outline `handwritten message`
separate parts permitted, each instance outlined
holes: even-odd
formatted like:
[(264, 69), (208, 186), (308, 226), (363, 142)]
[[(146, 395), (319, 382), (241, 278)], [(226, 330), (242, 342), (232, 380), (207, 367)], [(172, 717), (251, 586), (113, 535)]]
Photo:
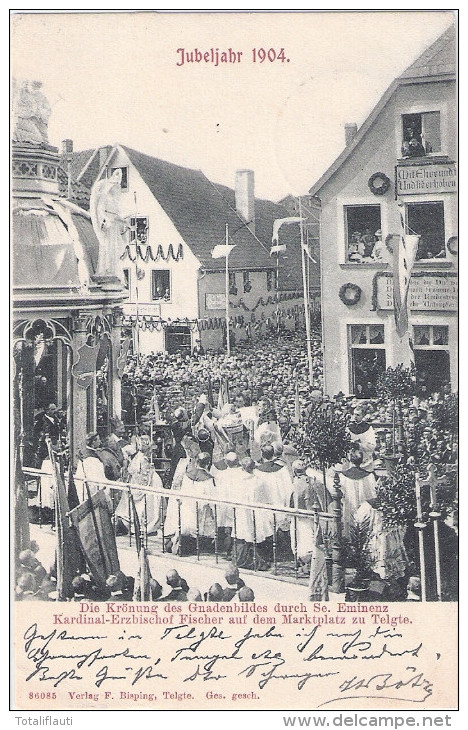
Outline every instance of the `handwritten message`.
[[(238, 708), (323, 707), (332, 709), (357, 706), (431, 709), (456, 705), (456, 683), (448, 682), (444, 672), (456, 662), (455, 605), (368, 604), (322, 603), (275, 604), (221, 603), (110, 603), (38, 604), (37, 614), (19, 603), (16, 638), (18, 708), (80, 709), (86, 705), (102, 708), (222, 708), (235, 703)], [(430, 629), (429, 615), (434, 614), (434, 626), (439, 626), (437, 632)]]

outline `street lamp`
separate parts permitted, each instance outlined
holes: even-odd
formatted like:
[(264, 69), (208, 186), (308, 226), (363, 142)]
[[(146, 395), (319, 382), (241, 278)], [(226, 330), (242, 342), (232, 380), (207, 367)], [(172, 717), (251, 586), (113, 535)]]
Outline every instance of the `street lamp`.
[(225, 257), (225, 308), (227, 355), (230, 356), (230, 345), (229, 304), (229, 272), (228, 267), (229, 253), (232, 251), (236, 244), (229, 244), (228, 224), (226, 224), (225, 231), (225, 243), (216, 245), (212, 250), (211, 255), (213, 259), (221, 258)]

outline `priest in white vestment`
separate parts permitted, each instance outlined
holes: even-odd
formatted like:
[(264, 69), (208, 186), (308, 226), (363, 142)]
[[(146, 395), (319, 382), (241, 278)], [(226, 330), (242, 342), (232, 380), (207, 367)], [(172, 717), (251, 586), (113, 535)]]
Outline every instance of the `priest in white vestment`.
[[(166, 537), (172, 537), (173, 545), (180, 544), (181, 537), (197, 538), (195, 536), (214, 538), (215, 531), (214, 512), (214, 505), (209, 503), (209, 499), (217, 495), (213, 477), (208, 470), (210, 462), (210, 455), (202, 452), (198, 456), (195, 464), (184, 474), (181, 485), (180, 492), (185, 495), (196, 497), (196, 499), (185, 499), (174, 495), (169, 497), (166, 518), (164, 525), (164, 532)], [(177, 551), (173, 547), (173, 552)]]
[(113, 506), (110, 487), (104, 486), (110, 483), (105, 474), (104, 464), (99, 457), (99, 449), (101, 445), (100, 437), (97, 432), (90, 432), (86, 438), (86, 446), (78, 463), (74, 479), (78, 495), (81, 500), (85, 500), (88, 496), (85, 483), (87, 483), (91, 496), (101, 489), (105, 489), (106, 498), (109, 506), (109, 510), (113, 513)]
[(365, 524), (370, 530), (369, 548), (374, 561), (373, 570), (383, 579), (397, 579), (404, 576), (409, 565), (409, 561), (403, 541), (407, 527), (396, 525), (388, 528), (384, 528), (382, 512), (374, 507), (373, 500), (362, 502), (355, 515), (355, 521), (359, 524)]
[[(152, 490), (163, 490), (163, 485), (160, 477), (151, 461), (151, 450), (152, 446), (149, 436), (144, 435), (137, 438), (138, 451), (132, 460), (128, 468), (129, 482), (131, 486), (131, 493), (140, 522), (141, 527), (146, 522), (146, 534), (156, 534), (161, 526), (164, 516), (163, 496), (152, 493)], [(115, 515), (128, 527), (131, 519), (133, 527), (134, 517), (130, 502), (128, 489), (122, 493)], [(138, 486), (145, 487), (145, 489), (138, 489)]]
[(301, 563), (308, 563), (315, 548), (316, 540), (316, 534), (313, 511), (317, 506), (319, 511), (322, 511), (322, 506), (320, 502), (319, 493), (315, 481), (307, 476), (306, 471), (306, 464), (300, 460), (295, 460), (292, 466), (294, 475), (293, 480), (293, 492), (291, 496), (290, 503), (291, 508), (303, 510), (310, 512), (310, 516), (297, 516), (291, 519), (291, 527), (290, 529), (292, 550), (297, 549), (297, 557)]
[(354, 450), (350, 457), (351, 467), (340, 473), (340, 486), (343, 493), (342, 512), (343, 533), (344, 537), (349, 538), (352, 523), (357, 511), (364, 501), (376, 499), (376, 480), (374, 474), (363, 469), (361, 465), (363, 458), (362, 450)]

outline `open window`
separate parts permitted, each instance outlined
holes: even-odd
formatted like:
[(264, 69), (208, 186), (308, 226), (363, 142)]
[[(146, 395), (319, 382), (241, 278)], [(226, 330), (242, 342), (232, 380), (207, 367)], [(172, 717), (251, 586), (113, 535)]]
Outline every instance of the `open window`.
[(149, 224), (148, 217), (132, 217), (130, 220), (130, 241), (145, 244), (148, 242), (148, 234)]
[(354, 205), (344, 207), (345, 220), (346, 258), (346, 263), (365, 263), (374, 261), (374, 249), (379, 240), (381, 244), (382, 235), (381, 226), (381, 212), (380, 205)]
[(402, 141), (401, 152), (403, 158), (423, 157), (428, 154), (441, 152), (441, 134), (440, 111), (429, 111), (420, 113), (406, 114), (402, 115)]
[(348, 335), (350, 363), (350, 379), (351, 391), (355, 396), (368, 398), (378, 395), (377, 388), (378, 377), (385, 371), (386, 361), (384, 330), (384, 324), (367, 325), (363, 324), (348, 325)]
[(152, 270), (152, 301), (170, 301), (171, 297), (170, 272), (169, 270)]
[(408, 203), (406, 206), (406, 217), (407, 229), (412, 233), (420, 235), (420, 239), (418, 249), (416, 256), (416, 260), (440, 259), (446, 259), (445, 232), (444, 209), (444, 202), (426, 202), (422, 203)]
[(427, 395), (439, 391), (450, 381), (449, 327), (445, 325), (414, 325), (413, 330), (413, 340), (417, 386), (421, 395)]
[(124, 190), (128, 190), (128, 167), (126, 166), (124, 167), (115, 167), (111, 168), (108, 174), (109, 178), (116, 170), (120, 169), (122, 173), (121, 184), (121, 189)]

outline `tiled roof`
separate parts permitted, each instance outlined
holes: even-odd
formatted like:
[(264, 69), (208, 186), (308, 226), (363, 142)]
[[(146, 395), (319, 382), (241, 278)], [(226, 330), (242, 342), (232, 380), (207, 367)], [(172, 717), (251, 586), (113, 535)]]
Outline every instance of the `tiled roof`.
[[(282, 226), (279, 243), (287, 245), (287, 250), (279, 255), (279, 290), (302, 290), (303, 288), (299, 225), (293, 225)], [(282, 204), (262, 199), (255, 199), (255, 232), (257, 236), (269, 250), (272, 241), (273, 223), (276, 219), (286, 218), (292, 215), (297, 216), (297, 213), (291, 213)], [(319, 263), (315, 265), (311, 263), (310, 268), (310, 287), (315, 288), (320, 287)], [(231, 206), (235, 207), (235, 194), (233, 190), (222, 186), (216, 185)], [(315, 231), (310, 232), (318, 237), (318, 223)], [(276, 253), (271, 257), (276, 267)]]
[(67, 172), (68, 160), (70, 160), (70, 172), (73, 179), (77, 180), (80, 174), (95, 152), (97, 148), (62, 154), (60, 155), (60, 166)]
[[(72, 178), (71, 185), (71, 201), (85, 210), (89, 210), (90, 193), (90, 189), (82, 183)], [(67, 171), (59, 165), (57, 174), (59, 193), (61, 197), (68, 197), (68, 176)]]
[(420, 57), (401, 74), (400, 79), (414, 78), (430, 76), (438, 76), (448, 74), (455, 74), (456, 70), (456, 37), (455, 26), (450, 26), (445, 33), (441, 36), (427, 49), (423, 53)]
[[(213, 259), (210, 254), (215, 245), (225, 242), (225, 225), (228, 223), (230, 242), (237, 244), (229, 258), (231, 270), (275, 268), (275, 264), (269, 254), (271, 235), (260, 242), (245, 225), (235, 209), (233, 201), (234, 192), (229, 188), (211, 183), (202, 172), (178, 166), (136, 151), (130, 148), (123, 148), (154, 196), (170, 218), (180, 234), (190, 247), (194, 254), (208, 270), (223, 270), (225, 265), (224, 259)], [(264, 232), (265, 223), (260, 215), (259, 225)]]
[[(255, 199), (255, 236), (244, 224), (235, 207), (235, 193), (233, 189), (211, 182), (202, 172), (182, 167), (123, 146), (121, 146), (154, 196), (170, 218), (182, 237), (205, 268), (211, 271), (224, 270), (224, 259), (213, 259), (210, 254), (214, 246), (225, 241), (225, 225), (228, 224), (230, 243), (237, 243), (229, 258), (230, 270), (276, 269), (276, 256), (269, 255), (274, 220), (292, 215), (284, 206), (267, 200)], [(281, 290), (302, 290), (302, 277), (299, 227), (294, 225), (281, 228), (281, 243), (287, 244), (287, 251), (280, 254), (279, 267), (279, 285)], [(73, 201), (85, 209), (89, 209), (89, 191), (83, 178), (79, 182), (72, 180)], [(90, 163), (94, 150), (87, 150), (82, 153), (71, 153), (82, 166)], [(313, 289), (319, 287), (319, 274), (318, 265), (310, 264), (310, 284)], [(66, 194), (67, 177), (62, 174), (66, 166), (66, 156), (62, 156), (62, 167), (59, 178), (62, 194)], [(73, 169), (79, 173), (78, 164), (74, 163)]]

